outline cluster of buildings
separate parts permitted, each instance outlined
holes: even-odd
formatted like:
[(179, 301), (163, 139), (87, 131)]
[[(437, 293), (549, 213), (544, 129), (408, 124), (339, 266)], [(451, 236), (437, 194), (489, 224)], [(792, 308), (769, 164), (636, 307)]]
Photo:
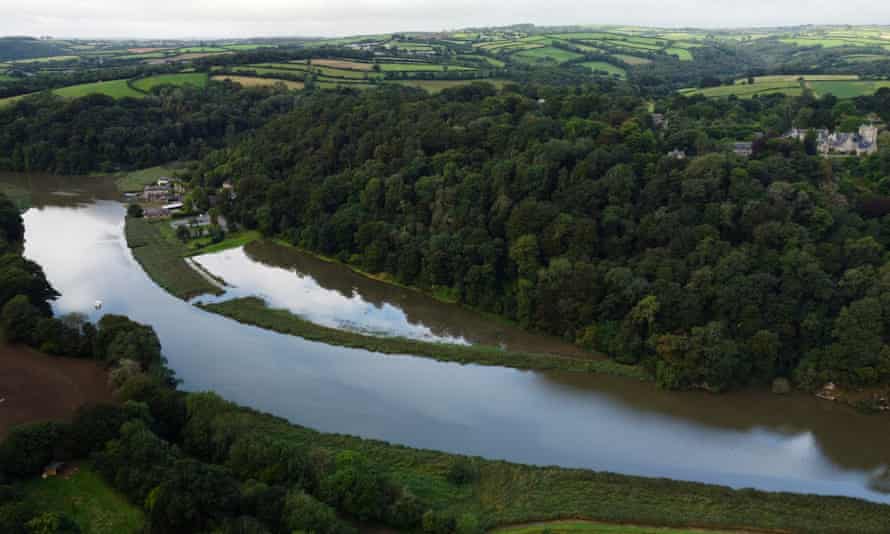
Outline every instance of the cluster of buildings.
[[(862, 124), (856, 132), (831, 132), (826, 129), (813, 130), (816, 136), (817, 149), (820, 154), (827, 155), (831, 154), (866, 155), (877, 152), (878, 146), (878, 134), (879, 130), (876, 126)], [(788, 138), (796, 139), (802, 142), (806, 139), (809, 130), (794, 128), (784, 136)]]
[(181, 210), (184, 205), (182, 201), (181, 196), (185, 191), (184, 185), (180, 182), (167, 177), (161, 177), (153, 184), (148, 185), (144, 187), (142, 192), (139, 196), (142, 201), (149, 204), (161, 204), (149, 207), (144, 210), (144, 216), (148, 218), (157, 218), (169, 216)]

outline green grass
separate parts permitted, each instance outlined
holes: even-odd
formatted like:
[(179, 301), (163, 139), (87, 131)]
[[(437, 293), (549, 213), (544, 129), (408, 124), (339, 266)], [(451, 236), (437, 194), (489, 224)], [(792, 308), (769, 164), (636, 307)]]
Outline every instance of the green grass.
[(489, 83), (495, 86), (495, 88), (500, 89), (510, 80), (494, 79), (474, 79), (472, 80), (400, 80), (386, 83), (391, 83), (420, 88), (425, 90), (433, 94), (439, 93), (443, 90), (451, 88), (459, 87), (479, 82), (484, 83)]
[(873, 95), (879, 89), (885, 87), (890, 87), (890, 81), (813, 81), (806, 84), (813, 89), (817, 96), (823, 96), (830, 93), (839, 98), (843, 99), (861, 96)]
[(153, 184), (162, 176), (171, 176), (175, 169), (164, 166), (157, 166), (155, 167), (129, 172), (117, 179), (115, 183), (119, 191), (124, 192), (141, 192), (145, 186)]
[(34, 58), (25, 59), (12, 61), (11, 63), (21, 64), (36, 63), (43, 63), (56, 62), (71, 61), (78, 60), (80, 56), (72, 55), (62, 55), (58, 56), (53, 56)]
[(432, 343), (397, 337), (385, 337), (371, 336), (322, 326), (303, 319), (285, 310), (269, 308), (262, 299), (251, 297), (246, 297), (201, 306), (205, 310), (225, 316), (242, 323), (331, 345), (362, 349), (384, 354), (420, 356), (442, 361), (507, 367), (532, 370), (559, 370), (571, 372), (612, 374), (640, 379), (646, 379), (644, 371), (637, 367), (624, 365), (608, 360), (579, 359), (546, 354), (537, 354), (505, 351), (495, 347), (483, 346), (468, 346)]
[(145, 521), (143, 513), (139, 508), (134, 506), (101, 479), (101, 477), (86, 465), (82, 465), (70, 478), (58, 477), (46, 479), (35, 479), (26, 483), (24, 488), (26, 500), (33, 503), (34, 510), (62, 512), (72, 518), (80, 527), (83, 534), (136, 534), (142, 532)]
[[(218, 414), (219, 424), (231, 428), (247, 428), (252, 432), (308, 450), (316, 448), (333, 456), (344, 450), (352, 450), (374, 460), (375, 464), (433, 508), (458, 514), (472, 513), (484, 521), (486, 526), (527, 524), (534, 521), (575, 520), (585, 519), (604, 522), (671, 526), (680, 531), (689, 525), (722, 529), (777, 530), (817, 534), (853, 534), (886, 533), (890, 507), (857, 499), (759, 491), (748, 489), (734, 490), (723, 486), (555, 467), (540, 467), (481, 459), (472, 460), (478, 468), (477, 479), (464, 485), (455, 485), (447, 480), (448, 468), (461, 457), (443, 452), (422, 450), (344, 435), (322, 433), (287, 423), (279, 418), (232, 405), (230, 410)], [(653, 453), (657, 455), (658, 443), (652, 443)], [(543, 429), (542, 439), (549, 438)]]
[(113, 80), (109, 81), (82, 84), (53, 90), (53, 92), (57, 95), (67, 98), (76, 98), (86, 96), (92, 94), (103, 94), (117, 99), (127, 97), (142, 98), (143, 94), (135, 90), (128, 85), (128, 80)]
[(227, 50), (224, 48), (208, 46), (196, 46), (194, 47), (186, 47), (177, 49), (174, 51), (178, 54), (195, 53), (203, 53), (224, 52)]
[(793, 81), (775, 81), (750, 84), (739, 84), (713, 87), (702, 89), (691, 89), (680, 91), (684, 94), (701, 94), (710, 98), (728, 97), (734, 95), (740, 98), (749, 98), (759, 94), (765, 94), (782, 93), (792, 95), (799, 95), (803, 92), (799, 82)]
[(883, 61), (890, 60), (890, 55), (870, 54), (855, 54), (853, 55), (845, 56), (843, 59), (846, 61), (854, 63), (863, 63), (879, 61)]
[(155, 87), (163, 85), (172, 85), (181, 86), (190, 85), (196, 87), (205, 87), (209, 78), (206, 73), (201, 73), (193, 72), (191, 73), (185, 73), (158, 75), (140, 79), (133, 81), (133, 87), (138, 90), (145, 92), (149, 92)]
[(503, 68), (506, 64), (504, 61), (494, 58), (478, 54), (464, 54), (458, 56), (458, 59), (472, 59), (485, 62), (494, 67), (499, 68)]
[(29, 188), (26, 188), (19, 185), (7, 183), (0, 183), (0, 191), (8, 197), (22, 213), (31, 206), (31, 192)]
[(638, 65), (649, 64), (653, 62), (649, 59), (630, 55), (622, 54), (615, 54), (611, 56), (622, 61), (630, 65)]
[(591, 62), (582, 63), (582, 65), (594, 72), (604, 72), (611, 76), (612, 75), (616, 75), (621, 78), (626, 78), (626, 71), (622, 68), (603, 61), (595, 61)]
[(230, 44), (224, 46), (225, 49), (230, 50), (245, 51), (254, 50), (262, 48), (268, 48), (278, 46), (271, 44)]
[(244, 231), (228, 234), (223, 241), (214, 244), (209, 237), (202, 238), (191, 241), (186, 244), (188, 256), (194, 256), (218, 252), (229, 249), (243, 246), (262, 237), (258, 231)]
[[(184, 258), (189, 252), (186, 246), (173, 237), (168, 223), (164, 221), (151, 222), (143, 218), (133, 218), (127, 217), (125, 227), (125, 233), (128, 246), (132, 249), (134, 256), (151, 279), (164, 289), (175, 296), (186, 300), (197, 295), (208, 293), (213, 294), (221, 294), (219, 288), (209, 282), (187, 264)], [(167, 235), (162, 231), (162, 227), (170, 230)]]
[(557, 63), (561, 63), (582, 57), (582, 55), (574, 52), (553, 47), (545, 47), (529, 50), (525, 50), (512, 55), (516, 58), (535, 61), (548, 60), (556, 61)]
[(672, 47), (665, 50), (666, 53), (677, 56), (681, 61), (693, 61), (693, 55), (688, 49)]
[(380, 63), (380, 69), (385, 72), (441, 72), (446, 70), (451, 71), (468, 71), (475, 70), (474, 68), (455, 65), (447, 65), (427, 63)]
[(703, 533), (719, 534), (731, 532), (721, 530), (681, 529), (666, 527), (659, 527), (615, 524), (587, 521), (577, 521), (567, 520), (542, 523), (537, 523), (499, 528), (490, 532), (494, 534), (540, 534), (546, 531), (555, 534), (678, 534)]

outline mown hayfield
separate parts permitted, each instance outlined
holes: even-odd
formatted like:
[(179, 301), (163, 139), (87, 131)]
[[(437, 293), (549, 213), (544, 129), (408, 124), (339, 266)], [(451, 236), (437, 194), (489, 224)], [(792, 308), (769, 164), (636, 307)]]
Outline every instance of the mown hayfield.
[(184, 86), (188, 85), (196, 87), (202, 87), (206, 86), (207, 80), (207, 73), (183, 73), (159, 75), (149, 77), (135, 80), (132, 84), (135, 89), (148, 93), (154, 88), (163, 85), (169, 85)]
[(577, 53), (553, 47), (544, 47), (532, 50), (528, 50), (516, 53), (512, 56), (518, 59), (534, 61), (544, 61), (551, 60), (560, 63), (583, 57)]
[(321, 66), (330, 67), (336, 69), (354, 70), (363, 71), (369, 71), (373, 70), (373, 64), (354, 61), (335, 59), (321, 59), (313, 59), (311, 63), (315, 66)]
[(297, 66), (291, 66), (291, 68), (281, 67), (262, 67), (250, 65), (239, 67), (232, 67), (228, 70), (238, 73), (254, 73), (258, 75), (272, 75), (272, 77), (281, 75), (288, 76), (294, 76), (302, 79), (306, 75), (306, 70), (295, 68)]
[(71, 473), (48, 479), (34, 479), (25, 484), (25, 499), (37, 510), (44, 511), (63, 512), (74, 520), (84, 534), (136, 534), (142, 532), (145, 520), (142, 510), (127, 501), (125, 497), (112, 488), (95, 472), (86, 463), (71, 467)]
[(210, 78), (215, 81), (229, 81), (237, 83), (243, 87), (264, 87), (273, 86), (282, 82), (288, 89), (303, 89), (305, 83), (301, 82), (272, 78), (224, 75), (215, 75)]
[(103, 94), (117, 99), (127, 97), (140, 98), (145, 95), (134, 89), (128, 85), (128, 80), (114, 80), (110, 81), (98, 82), (76, 85), (53, 90), (54, 94), (67, 98), (77, 98), (93, 94)]
[(626, 78), (626, 71), (622, 68), (603, 61), (594, 61), (582, 63), (583, 66), (594, 72), (599, 73), (604, 72), (610, 76), (615, 75), (621, 78)]

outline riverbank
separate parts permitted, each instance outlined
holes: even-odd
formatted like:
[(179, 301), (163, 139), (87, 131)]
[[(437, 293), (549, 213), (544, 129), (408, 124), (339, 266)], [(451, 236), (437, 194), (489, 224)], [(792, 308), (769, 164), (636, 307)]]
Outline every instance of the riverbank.
[[(524, 370), (557, 370), (586, 373), (601, 373), (647, 380), (648, 375), (639, 367), (620, 364), (609, 359), (587, 358), (575, 358), (552, 354), (506, 351), (492, 346), (444, 344), (432, 343), (397, 337), (379, 337), (326, 327), (307, 321), (285, 310), (270, 309), (261, 299), (246, 297), (218, 303), (201, 305), (202, 309), (251, 325), (332, 345), (364, 349), (379, 353), (417, 356), (458, 363), (509, 367)], [(178, 241), (172, 233), (163, 231), (161, 223), (151, 222), (145, 219), (127, 217), (125, 231), (127, 242), (137, 260), (151, 279), (174, 296), (187, 300), (202, 294), (222, 295), (224, 291), (188, 264), (186, 259), (200, 253), (216, 252), (244, 245), (260, 236), (254, 232), (236, 235), (208, 249), (190, 250), (188, 246)]]
[[(432, 507), (455, 515), (472, 514), (484, 521), (485, 528), (566, 519), (582, 519), (615, 523), (740, 531), (769, 531), (823, 533), (858, 533), (885, 532), (890, 516), (890, 506), (849, 498), (758, 491), (750, 489), (735, 490), (724, 486), (565, 468), (532, 466), (418, 449), (350, 436), (324, 433), (288, 423), (282, 419), (230, 404), (216, 416), (220, 429), (231, 428), (236, 434), (245, 433), (264, 436), (333, 457), (344, 451), (355, 451), (370, 459), (396, 481)], [(465, 475), (458, 482), (452, 475), (456, 465)], [(232, 441), (238, 436), (226, 434)]]
[(202, 309), (225, 316), (242, 323), (327, 344), (352, 348), (359, 348), (383, 354), (420, 356), (442, 361), (470, 364), (501, 366), (525, 370), (559, 370), (572, 372), (601, 373), (641, 379), (648, 377), (640, 367), (624, 365), (608, 360), (574, 358), (547, 354), (536, 354), (502, 350), (495, 347), (474, 345), (438, 344), (397, 337), (378, 337), (322, 326), (300, 318), (286, 310), (269, 308), (263, 300), (255, 297), (245, 297), (217, 303), (199, 305)]

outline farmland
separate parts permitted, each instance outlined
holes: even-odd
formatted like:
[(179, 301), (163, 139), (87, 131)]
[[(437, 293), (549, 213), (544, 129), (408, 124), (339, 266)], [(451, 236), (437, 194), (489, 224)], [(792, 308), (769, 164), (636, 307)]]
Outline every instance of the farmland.
[(874, 94), (878, 90), (885, 87), (890, 87), (890, 81), (870, 80), (861, 80), (857, 75), (775, 75), (756, 77), (753, 84), (744, 79), (736, 80), (734, 84), (700, 89), (691, 89), (681, 90), (682, 94), (701, 94), (707, 97), (719, 97), (736, 96), (740, 98), (750, 98), (756, 95), (764, 95), (778, 93), (794, 96), (802, 94), (805, 88), (813, 91), (814, 95), (818, 97), (830, 94), (842, 99)]
[(599, 61), (587, 62), (581, 64), (594, 72), (603, 72), (609, 75), (614, 75), (622, 78), (626, 78), (626, 71), (622, 68), (606, 62)]
[(223, 75), (215, 75), (210, 78), (216, 81), (229, 81), (240, 84), (243, 87), (264, 87), (273, 86), (279, 84), (283, 84), (289, 89), (303, 89), (305, 83), (301, 82), (272, 78), (243, 76)]
[(58, 89), (53, 91), (56, 95), (67, 98), (77, 98), (93, 94), (103, 94), (115, 98), (122, 98), (126, 97), (141, 98), (144, 94), (130, 87), (127, 80), (114, 80), (112, 81), (98, 82), (71, 86)]
[(434, 94), (446, 89), (464, 86), (472, 83), (479, 82), (488, 83), (494, 85), (497, 89), (502, 87), (509, 81), (498, 79), (480, 79), (476, 80), (403, 80), (392, 82), (402, 85), (420, 88)]
[(514, 55), (515, 58), (534, 61), (553, 61), (561, 63), (583, 57), (581, 54), (553, 47), (543, 47), (520, 52)]
[(181, 86), (188, 85), (196, 87), (204, 87), (207, 82), (207, 73), (183, 73), (153, 76), (136, 80), (131, 85), (136, 89), (143, 92), (149, 92), (154, 88), (163, 85), (172, 85)]

